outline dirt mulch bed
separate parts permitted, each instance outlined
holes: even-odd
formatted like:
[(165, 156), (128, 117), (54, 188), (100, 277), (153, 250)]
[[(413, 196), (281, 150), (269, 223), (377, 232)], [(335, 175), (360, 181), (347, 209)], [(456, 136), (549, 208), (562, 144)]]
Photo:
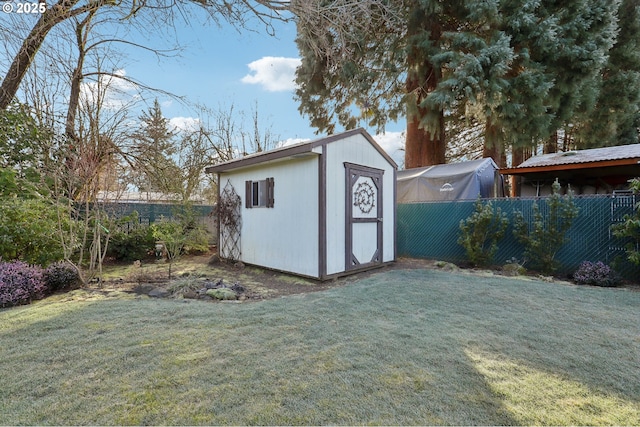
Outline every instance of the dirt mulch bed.
[[(123, 274), (119, 277), (113, 275), (99, 283), (92, 283), (89, 287), (95, 290), (109, 291), (116, 290), (154, 297), (216, 300), (221, 298), (211, 296), (215, 289), (226, 288), (235, 290), (237, 300), (262, 300), (290, 295), (321, 291), (346, 285), (371, 275), (393, 270), (420, 269), (430, 269), (444, 271), (459, 271), (464, 273), (485, 276), (505, 276), (504, 272), (498, 269), (491, 270), (463, 269), (453, 264), (441, 261), (401, 258), (395, 262), (381, 267), (326, 281), (320, 281), (238, 263), (223, 262), (216, 259), (214, 255), (208, 255), (186, 257), (174, 266), (174, 273), (172, 279), (168, 278), (166, 271), (160, 271), (149, 268), (148, 264), (159, 264), (154, 260), (134, 265), (133, 272), (130, 264), (123, 264)], [(570, 282), (555, 278), (532, 274), (526, 278), (570, 284)], [(634, 291), (640, 291), (640, 284), (625, 283), (621, 286)], [(118, 265), (113, 265), (108, 268), (117, 269)], [(208, 296), (207, 291), (213, 292)]]

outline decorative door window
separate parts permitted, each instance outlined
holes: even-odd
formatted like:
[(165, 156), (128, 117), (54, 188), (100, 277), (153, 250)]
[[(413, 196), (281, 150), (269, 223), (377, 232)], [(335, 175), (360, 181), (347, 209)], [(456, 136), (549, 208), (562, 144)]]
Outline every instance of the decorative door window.
[(383, 225), (382, 193), (383, 171), (378, 169), (349, 163), (345, 163), (346, 183), (346, 230), (345, 260), (347, 269), (354, 269), (373, 264), (378, 264), (382, 262)]

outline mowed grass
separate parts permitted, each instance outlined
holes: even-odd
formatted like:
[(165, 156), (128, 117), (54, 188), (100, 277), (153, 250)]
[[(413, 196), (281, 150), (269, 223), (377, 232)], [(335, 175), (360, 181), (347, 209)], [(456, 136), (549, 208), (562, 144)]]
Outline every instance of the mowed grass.
[(425, 270), (385, 271), (333, 290), (242, 304), (150, 299), (80, 291), (25, 306), (0, 311), (0, 424), (77, 425), (169, 424), (178, 425), (218, 424), (305, 425), (333, 424), (578, 425), (640, 425), (640, 293), (626, 290), (595, 288)]

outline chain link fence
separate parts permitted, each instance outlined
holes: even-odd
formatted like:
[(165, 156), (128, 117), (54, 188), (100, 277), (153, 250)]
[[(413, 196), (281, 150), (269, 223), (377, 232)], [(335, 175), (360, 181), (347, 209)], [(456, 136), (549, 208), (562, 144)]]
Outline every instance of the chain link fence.
[[(567, 234), (568, 240), (555, 256), (559, 266), (557, 273), (561, 275), (571, 275), (583, 261), (601, 261), (609, 265), (624, 278), (636, 281), (640, 278), (640, 268), (628, 262), (624, 252), (624, 246), (626, 242), (613, 236), (610, 226), (621, 221), (625, 214), (632, 214), (638, 198), (631, 194), (615, 194), (611, 195), (575, 196), (574, 200), (579, 212)], [(409, 204), (398, 204), (397, 209), (397, 251), (399, 256), (440, 260), (456, 263), (464, 263), (468, 261), (465, 251), (457, 242), (460, 233), (459, 222), (473, 214), (475, 200), (467, 201), (432, 202)], [(524, 248), (513, 235), (513, 211), (520, 211), (530, 223), (533, 216), (533, 202), (537, 202), (541, 213), (545, 215), (547, 208), (545, 199), (517, 198), (491, 199), (494, 209), (499, 208), (508, 215), (509, 223), (504, 238), (498, 243), (499, 247), (494, 259), (495, 265), (501, 265), (514, 260), (523, 261)]]

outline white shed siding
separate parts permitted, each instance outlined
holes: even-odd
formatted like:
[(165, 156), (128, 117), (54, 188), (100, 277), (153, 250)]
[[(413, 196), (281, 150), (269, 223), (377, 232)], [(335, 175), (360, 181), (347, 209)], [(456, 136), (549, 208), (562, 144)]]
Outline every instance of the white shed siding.
[(361, 135), (356, 134), (327, 145), (326, 161), (327, 165), (326, 189), (327, 193), (327, 230), (331, 230), (327, 235), (327, 275), (345, 272), (345, 239), (345, 214), (346, 210), (345, 201), (346, 197), (345, 170), (344, 163), (347, 162), (384, 170), (383, 181), (383, 262), (394, 261), (394, 231), (395, 227), (394, 208), (394, 170), (392, 165)]
[[(319, 220), (318, 209), (318, 159), (315, 155), (309, 157), (253, 167), (249, 169), (223, 174), (222, 179), (223, 183), (229, 178), (242, 199), (241, 260), (246, 263), (265, 266), (271, 268), (315, 277), (319, 276), (318, 265), (318, 224)], [(269, 177), (274, 177), (274, 208), (245, 208), (245, 181), (250, 180), (254, 181), (263, 180)]]
[[(319, 140), (281, 148), (216, 165), (205, 169), (209, 173), (218, 173), (222, 187), (229, 179), (242, 199), (241, 260), (247, 263), (323, 279), (350, 273), (359, 267), (366, 268), (395, 260), (395, 164), (370, 138), (366, 131), (359, 129)], [(268, 178), (274, 178), (274, 208), (246, 208), (245, 181), (261, 181)], [(361, 200), (368, 200), (364, 183), (376, 185), (382, 182), (382, 227), (373, 219), (379, 216), (378, 204), (375, 211), (363, 209)], [(358, 211), (345, 198), (358, 185)], [(350, 183), (347, 194), (347, 168), (359, 174), (361, 182)], [(354, 215), (348, 222), (352, 224), (347, 232), (347, 215)], [(382, 238), (382, 258), (377, 247)]]

